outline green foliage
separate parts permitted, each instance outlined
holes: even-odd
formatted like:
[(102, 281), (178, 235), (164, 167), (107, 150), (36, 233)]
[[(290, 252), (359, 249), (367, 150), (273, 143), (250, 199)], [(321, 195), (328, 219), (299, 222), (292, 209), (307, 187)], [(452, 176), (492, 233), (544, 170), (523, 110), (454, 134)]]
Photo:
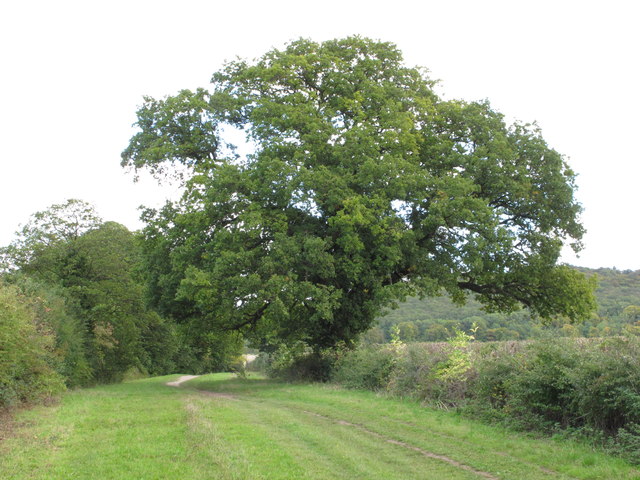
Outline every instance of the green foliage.
[(389, 347), (383, 348), (367, 346), (345, 353), (337, 362), (332, 376), (332, 380), (348, 388), (363, 389), (375, 391), (386, 390), (392, 373), (396, 365), (396, 353), (394, 349)]
[(70, 199), (62, 204), (54, 204), (46, 210), (34, 213), (29, 221), (17, 234), (17, 238), (7, 247), (0, 249), (0, 271), (10, 271), (19, 269), (26, 273), (36, 271), (41, 275), (46, 275), (49, 268), (55, 268), (54, 264), (60, 260), (57, 255), (59, 251), (56, 247), (79, 238), (82, 234), (98, 226), (102, 221), (91, 205), (83, 201), (75, 199)]
[(381, 344), (386, 342), (385, 333), (380, 327), (375, 326), (365, 332), (361, 337), (361, 342), (365, 344)]
[(628, 305), (623, 311), (623, 315), (631, 321), (639, 321), (640, 319), (640, 306), (636, 305)]
[(330, 351), (319, 352), (310, 350), (305, 344), (299, 342), (293, 345), (281, 344), (278, 349), (268, 355), (267, 367), (263, 370), (271, 377), (289, 381), (312, 381), (325, 382), (329, 380), (336, 361), (336, 352)]
[(183, 370), (177, 368), (177, 364), (180, 353), (180, 349), (183, 342), (180, 337), (176, 325), (170, 320), (162, 317), (154, 311), (144, 311), (139, 318), (140, 332), (140, 342), (143, 352), (140, 363), (150, 375), (159, 375)]
[(34, 300), (26, 297), (16, 288), (0, 282), (0, 408), (11, 406), (25, 402), (30, 402), (59, 393), (64, 389), (63, 378), (53, 370), (57, 362), (54, 350), (54, 337), (44, 324), (39, 323)]
[(599, 286), (597, 291), (599, 308), (598, 315), (602, 318), (614, 318), (619, 317), (627, 306), (634, 305), (640, 305), (640, 270), (634, 271), (627, 270), (621, 271), (614, 268), (601, 268), (594, 270), (582, 268), (577, 268), (581, 271), (590, 275), (596, 273)]
[(619, 429), (617, 435), (608, 442), (608, 450), (612, 453), (621, 456), (631, 463), (636, 465), (640, 465), (640, 424), (632, 423)]
[(57, 360), (55, 367), (58, 373), (62, 375), (68, 387), (76, 387), (90, 384), (93, 380), (93, 372), (87, 358), (86, 347), (88, 338), (84, 323), (80, 318), (74, 315), (69, 305), (69, 299), (63, 288), (36, 280), (35, 278), (22, 275), (14, 275), (10, 278), (13, 283), (26, 298), (30, 299), (31, 308), (37, 323), (45, 326), (55, 337), (54, 353)]
[(446, 350), (447, 354), (446, 360), (438, 364), (435, 374), (437, 378), (446, 381), (455, 381), (466, 380), (468, 373), (471, 369), (472, 365), (471, 353), (469, 349), (469, 345), (475, 337), (455, 328), (455, 336), (449, 339)]
[[(96, 382), (110, 382), (137, 375), (164, 374), (190, 363), (194, 371), (219, 368), (230, 354), (206, 337), (191, 342), (189, 336), (180, 331), (172, 320), (148, 309), (142, 272), (141, 251), (138, 238), (123, 226), (114, 222), (101, 223), (91, 208), (83, 202), (71, 200), (62, 205), (54, 205), (46, 211), (36, 213), (14, 242), (5, 251), (9, 273), (4, 276), (29, 297), (37, 299), (38, 309), (34, 311), (40, 324), (46, 326), (55, 338), (54, 349), (57, 361), (55, 368), (65, 379), (68, 386), (85, 385)], [(234, 354), (239, 347), (234, 339)]]
[(640, 401), (640, 343), (637, 338), (616, 338), (597, 341), (571, 340), (567, 339), (534, 343), (525, 347), (515, 355), (487, 357), (477, 364), (477, 382), (469, 408), (474, 413), (500, 419), (518, 427), (550, 432), (560, 429), (568, 429), (599, 441), (603, 437), (609, 437), (608, 443), (618, 446), (618, 453), (624, 452), (625, 444), (633, 441), (631, 432), (640, 419), (639, 413)]
[[(492, 311), (513, 311), (523, 304), (542, 317), (563, 315), (572, 320), (587, 318), (594, 307), (591, 283), (574, 270), (556, 266), (562, 243), (571, 241), (577, 250), (583, 230), (576, 217), (581, 210), (573, 195), (575, 176), (558, 153), (548, 146), (534, 125), (508, 125), (487, 102), (441, 101), (433, 91), (434, 83), (421, 70), (404, 66), (400, 51), (393, 44), (354, 37), (320, 43), (299, 39), (282, 50), (272, 50), (254, 62), (235, 60), (213, 75), (211, 90), (184, 91), (162, 100), (147, 98), (138, 112), (138, 131), (122, 154), (122, 166), (148, 170), (158, 175), (172, 174), (168, 166), (177, 165), (188, 172), (183, 200), (145, 213), (145, 251), (153, 306), (178, 318), (201, 317), (205, 331), (240, 331), (261, 347), (274, 350), (283, 342), (293, 345), (301, 342), (319, 351), (344, 343), (350, 344), (371, 325), (382, 309), (410, 295), (446, 294), (459, 304), (471, 295)], [(251, 151), (246, 155), (229, 143), (227, 131), (244, 130)], [(418, 333), (408, 324), (402, 334), (408, 339)]]
[(569, 416), (573, 413), (569, 408), (569, 401), (573, 388), (568, 375), (570, 370), (576, 367), (578, 361), (577, 350), (558, 343), (546, 342), (530, 348), (529, 353), (520, 355), (520, 362), (513, 364), (516, 368), (507, 382), (500, 381), (506, 397), (503, 409), (523, 426), (527, 428), (543, 428), (552, 429), (557, 425), (565, 427), (569, 425)]
[(460, 328), (470, 334), (471, 324), (476, 323), (479, 329), (473, 334), (477, 341), (492, 341), (528, 339), (549, 336), (603, 337), (629, 334), (640, 335), (640, 329), (637, 316), (634, 312), (640, 302), (640, 271), (620, 271), (613, 269), (592, 269), (572, 267), (591, 278), (597, 280), (596, 299), (598, 307), (597, 312), (583, 322), (572, 322), (567, 318), (561, 316), (550, 321), (542, 321), (531, 316), (529, 312), (521, 311), (509, 314), (489, 313), (482, 309), (482, 305), (472, 300), (461, 306), (454, 304), (447, 297), (411, 298), (399, 305), (397, 309), (389, 310), (377, 319), (377, 326), (388, 341), (393, 325), (413, 325), (418, 332), (413, 341), (443, 341), (451, 336), (454, 328)]
[(411, 322), (403, 322), (398, 325), (399, 332), (399, 336), (404, 342), (413, 341), (417, 339), (418, 333), (418, 329), (416, 325)]

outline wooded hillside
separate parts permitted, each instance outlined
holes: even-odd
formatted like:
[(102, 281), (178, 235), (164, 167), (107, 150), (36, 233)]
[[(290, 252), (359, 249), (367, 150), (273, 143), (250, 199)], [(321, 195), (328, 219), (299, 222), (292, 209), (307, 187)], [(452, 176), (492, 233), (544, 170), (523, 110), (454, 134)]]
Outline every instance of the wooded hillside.
[(469, 332), (473, 327), (474, 321), (478, 329), (475, 334), (477, 340), (504, 340), (534, 338), (549, 332), (566, 336), (579, 336), (596, 337), (640, 332), (640, 306), (640, 271), (621, 271), (614, 268), (604, 268), (594, 269), (575, 267), (579, 271), (591, 276), (595, 275), (598, 281), (597, 295), (598, 311), (591, 319), (582, 323), (573, 324), (560, 318), (546, 325), (535, 319), (525, 310), (510, 314), (488, 313), (483, 311), (480, 304), (471, 299), (465, 305), (457, 306), (446, 297), (410, 298), (396, 309), (389, 311), (378, 319), (378, 325), (365, 334), (365, 339), (371, 342), (389, 339), (393, 326), (398, 325), (400, 337), (406, 341), (441, 341), (452, 335), (454, 326)]

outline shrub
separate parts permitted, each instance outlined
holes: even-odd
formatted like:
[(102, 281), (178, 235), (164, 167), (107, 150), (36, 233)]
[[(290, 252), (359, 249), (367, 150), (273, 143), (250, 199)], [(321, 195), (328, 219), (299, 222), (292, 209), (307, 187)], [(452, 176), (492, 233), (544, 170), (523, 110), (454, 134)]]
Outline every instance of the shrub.
[(434, 374), (438, 364), (445, 360), (446, 354), (443, 344), (408, 344), (397, 360), (394, 374), (390, 380), (388, 390), (395, 395), (412, 397), (428, 403), (438, 404), (442, 397), (442, 385), (435, 379)]
[(640, 424), (635, 423), (631, 423), (619, 429), (617, 435), (609, 440), (608, 449), (611, 453), (616, 454), (624, 458), (631, 463), (636, 464), (640, 464)]
[(559, 340), (533, 343), (528, 345), (520, 356), (516, 358), (514, 364), (515, 370), (508, 381), (504, 382), (505, 401), (503, 409), (510, 417), (519, 422), (526, 428), (541, 428), (549, 429), (559, 425), (565, 427), (571, 425), (571, 417), (572, 413), (569, 408), (573, 387), (569, 373), (575, 368), (579, 360), (577, 349), (571, 347), (572, 341)]
[(619, 338), (606, 339), (578, 346), (580, 350), (580, 362), (569, 374), (572, 387), (569, 409), (578, 417), (571, 420), (573, 424), (585, 424), (609, 433), (614, 433), (623, 427), (640, 422), (640, 342), (637, 337)]
[(506, 406), (509, 399), (509, 391), (511, 383), (522, 362), (522, 352), (511, 349), (505, 349), (503, 343), (483, 344), (479, 350), (474, 363), (476, 374), (468, 388), (470, 394), (469, 402), (466, 406), (468, 412), (491, 421), (509, 419), (507, 414), (509, 410)]
[(585, 432), (598, 431), (606, 435), (613, 435), (621, 428), (640, 421), (640, 341), (636, 338), (612, 338), (603, 340), (567, 339), (547, 340), (528, 343), (516, 354), (507, 354), (496, 351), (481, 355), (475, 365), (478, 373), (471, 391), (473, 396), (472, 411), (508, 420), (522, 428), (553, 430), (560, 428), (578, 429)]
[(0, 407), (6, 407), (25, 402), (31, 402), (57, 393), (65, 389), (62, 377), (51, 367), (57, 362), (53, 353), (54, 335), (43, 326), (36, 323), (36, 316), (31, 309), (30, 300), (13, 287), (0, 283)]
[(332, 376), (332, 380), (348, 388), (364, 389), (376, 391), (386, 390), (396, 363), (396, 353), (393, 347), (389, 346), (385, 347), (375, 346), (365, 346), (355, 350), (347, 352), (336, 362), (335, 369)]
[(275, 378), (279, 378), (288, 381), (314, 381), (325, 382), (330, 379), (332, 370), (336, 359), (335, 352), (328, 351), (324, 352), (315, 352), (310, 350), (302, 344), (298, 344), (291, 347), (283, 345), (277, 350), (269, 356), (269, 364), (266, 370), (268, 375)]
[(86, 347), (88, 340), (86, 333), (86, 327), (81, 319), (74, 315), (69, 307), (68, 300), (61, 288), (41, 282), (23, 275), (16, 275), (11, 279), (24, 299), (28, 299), (29, 309), (36, 325), (40, 325), (38, 330), (50, 332), (55, 338), (55, 344), (53, 352), (56, 361), (53, 365), (55, 369), (64, 379), (67, 387), (85, 386), (93, 383), (93, 374), (87, 358)]

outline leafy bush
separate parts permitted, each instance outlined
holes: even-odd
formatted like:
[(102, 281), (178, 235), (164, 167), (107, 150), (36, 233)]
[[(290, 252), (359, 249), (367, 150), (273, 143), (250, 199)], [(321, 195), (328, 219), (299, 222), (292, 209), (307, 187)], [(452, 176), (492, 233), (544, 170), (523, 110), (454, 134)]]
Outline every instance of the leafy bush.
[[(571, 402), (572, 388), (570, 373), (576, 366), (578, 361), (577, 349), (567, 347), (571, 342), (550, 341), (531, 344), (510, 364), (514, 370), (507, 381), (503, 382), (504, 403), (502, 407), (503, 412), (526, 428), (540, 428), (551, 429), (557, 425), (565, 427), (571, 425), (571, 412), (568, 407)], [(479, 371), (478, 377), (483, 377), (485, 372)]]
[(329, 380), (333, 369), (336, 358), (334, 353), (330, 351), (322, 352), (316, 352), (309, 350), (302, 342), (291, 346), (282, 345), (274, 352), (269, 357), (269, 364), (266, 369), (266, 373), (271, 377), (278, 378), (288, 381), (314, 381), (325, 382)]
[(52, 368), (56, 363), (53, 334), (43, 325), (36, 323), (37, 318), (33, 311), (30, 299), (21, 294), (17, 288), (0, 283), (0, 407), (7, 407), (21, 403), (34, 401), (44, 397), (53, 395), (65, 389), (62, 377)]
[(640, 424), (634, 423), (630, 423), (625, 427), (621, 427), (618, 431), (616, 436), (611, 438), (608, 445), (608, 449), (611, 453), (616, 454), (624, 458), (631, 463), (636, 464), (640, 464)]
[(335, 369), (331, 379), (336, 382), (348, 388), (364, 389), (376, 391), (386, 389), (395, 366), (396, 362), (396, 353), (392, 347), (367, 346), (345, 353), (336, 363)]
[(494, 355), (481, 356), (475, 367), (478, 372), (473, 389), (473, 405), (486, 413), (489, 408), (522, 427), (551, 430), (559, 428), (588, 428), (612, 435), (627, 424), (640, 421), (640, 341), (636, 338), (612, 338), (603, 340), (567, 339), (548, 340), (529, 343), (517, 353), (512, 355)]
[(420, 400), (424, 403), (443, 408), (457, 407), (465, 402), (470, 378), (475, 376), (473, 361), (475, 349), (472, 343), (474, 337), (456, 329), (456, 335), (446, 342), (415, 344), (408, 344), (398, 357), (395, 371), (389, 382), (388, 390), (396, 395), (403, 396), (409, 396)]
[(69, 306), (69, 299), (62, 288), (42, 282), (24, 275), (14, 275), (12, 281), (14, 285), (24, 297), (29, 299), (29, 308), (34, 317), (35, 323), (41, 326), (40, 330), (47, 330), (55, 337), (54, 356), (56, 360), (54, 367), (58, 373), (64, 377), (66, 385), (71, 388), (81, 386), (85, 386), (93, 383), (93, 373), (87, 358), (86, 346), (88, 342), (86, 327), (81, 319), (74, 314)]
[(569, 409), (577, 413), (578, 418), (572, 419), (573, 423), (584, 423), (611, 434), (628, 425), (640, 422), (640, 342), (636, 336), (628, 338), (612, 338), (591, 344), (581, 355), (578, 367), (569, 372), (572, 387)]
[(513, 378), (518, 369), (519, 364), (522, 360), (522, 351), (504, 348), (504, 344), (485, 344), (479, 349), (474, 366), (477, 373), (473, 380), (473, 384), (468, 387), (473, 393), (470, 399), (470, 403), (467, 408), (474, 416), (493, 421), (498, 420), (507, 420), (509, 410), (506, 406), (508, 399), (510, 385)]

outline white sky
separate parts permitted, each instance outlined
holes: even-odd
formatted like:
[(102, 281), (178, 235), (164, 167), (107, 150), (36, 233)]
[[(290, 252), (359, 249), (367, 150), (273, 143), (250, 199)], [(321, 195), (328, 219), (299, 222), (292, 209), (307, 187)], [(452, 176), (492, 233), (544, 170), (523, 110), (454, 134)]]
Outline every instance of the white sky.
[(144, 95), (163, 96), (185, 88), (206, 87), (210, 77), (227, 58), (256, 56), (301, 36), (320, 41), (355, 34), (398, 44), (408, 64), (429, 67), (432, 77), (442, 80), (439, 92), (448, 98), (487, 99), (510, 119), (537, 121), (550, 145), (566, 155), (572, 168), (578, 172), (578, 197), (585, 209), (586, 247), (578, 259), (567, 253), (563, 261), (581, 266), (640, 269), (640, 254), (637, 247), (640, 236), (639, 206), (640, 152), (637, 147), (640, 129), (640, 2), (615, 0), (601, 1), (404, 1), (258, 1), (230, 2), (191, 0), (174, 1), (19, 1), (0, 3), (0, 246), (9, 243), (21, 223), (26, 223), (30, 214), (71, 197), (91, 202), (106, 220), (115, 220), (133, 229), (139, 228), (138, 205), (159, 206), (171, 192), (148, 179), (136, 184), (119, 165), (120, 154), (132, 134), (136, 108)]

